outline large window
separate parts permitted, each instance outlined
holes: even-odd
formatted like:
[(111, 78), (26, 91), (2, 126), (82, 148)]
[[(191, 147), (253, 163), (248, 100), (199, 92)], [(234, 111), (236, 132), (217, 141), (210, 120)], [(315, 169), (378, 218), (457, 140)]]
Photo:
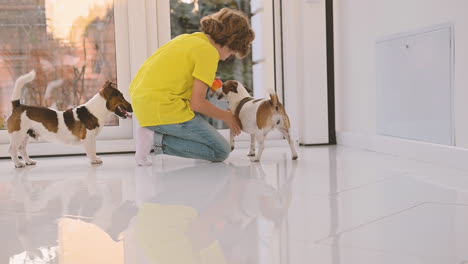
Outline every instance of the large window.
[[(0, 14), (1, 25), (0, 30), (0, 88), (1, 92), (0, 123), (0, 129), (4, 129), (4, 119), (11, 110), (10, 98), (15, 79), (35, 68), (37, 75), (36, 79), (24, 88), (22, 102), (32, 105), (51, 107), (61, 110), (65, 110), (83, 103), (92, 97), (102, 86), (107, 79), (116, 82), (116, 68), (113, 0), (55, 0), (39, 1), (33, 0), (5, 1)], [(119, 119), (115, 118), (108, 123), (116, 126)]]
[[(255, 97), (265, 97), (266, 88), (272, 88), (281, 93), (282, 89), (275, 80), (281, 77), (276, 70), (281, 69), (280, 55), (275, 47), (277, 31), (281, 27), (274, 27), (274, 7), (280, 2), (265, 0), (163, 0), (141, 1), (113, 0), (0, 0), (0, 156), (9, 156), (7, 149), (8, 139), (4, 121), (11, 111), (11, 96), (14, 83), (19, 76), (35, 69), (38, 77), (23, 89), (22, 102), (33, 105), (52, 107), (62, 111), (85, 102), (98, 91), (106, 80), (117, 81), (120, 90), (127, 96), (132, 74), (148, 56), (172, 37), (184, 33), (189, 33), (199, 30), (199, 19), (205, 15), (215, 12), (224, 7), (230, 7), (242, 10), (249, 16), (256, 35), (251, 55), (241, 60), (234, 58), (226, 62), (220, 62), (218, 74), (223, 80), (236, 79), (252, 89)], [(113, 118), (98, 136), (98, 152), (129, 151), (132, 147), (132, 121)], [(30, 144), (31, 155), (46, 155), (82, 153), (82, 149), (77, 147), (69, 148), (63, 145)], [(227, 128), (221, 121), (209, 120), (216, 128)], [(226, 109), (227, 102), (213, 101), (217, 105)], [(228, 135), (228, 131), (224, 130), (222, 135)]]
[[(251, 0), (170, 0), (170, 13), (171, 39), (181, 34), (200, 31), (200, 26), (199, 22), (202, 17), (216, 12), (225, 7), (237, 9), (242, 11), (251, 17)], [(245, 59), (239, 59), (232, 57), (225, 61), (219, 61), (217, 76), (224, 80), (237, 80), (244, 84), (248, 87), (252, 88), (253, 83), (252, 74), (252, 54), (250, 54)], [(205, 117), (214, 127), (220, 129), (228, 128), (224, 122), (214, 119)], [(212, 103), (226, 110), (228, 106), (227, 102), (207, 97)]]
[[(122, 0), (0, 0), (0, 156), (8, 156), (6, 145), (9, 142), (4, 121), (11, 112), (11, 96), (15, 81), (20, 76), (34, 69), (37, 77), (22, 89), (21, 102), (29, 105), (49, 107), (60, 110), (66, 110), (84, 103), (96, 94), (107, 80), (116, 82), (123, 93), (127, 94), (129, 78), (129, 61), (127, 19), (127, 4)], [(98, 139), (120, 139), (130, 140), (132, 136), (132, 121), (123, 120), (113, 116), (107, 123)], [(32, 155), (41, 155), (82, 153), (82, 148), (64, 146), (42, 142), (29, 145)], [(100, 152), (110, 152), (115, 144), (108, 143), (111, 148), (98, 147)], [(118, 148), (123, 148), (124, 144)]]

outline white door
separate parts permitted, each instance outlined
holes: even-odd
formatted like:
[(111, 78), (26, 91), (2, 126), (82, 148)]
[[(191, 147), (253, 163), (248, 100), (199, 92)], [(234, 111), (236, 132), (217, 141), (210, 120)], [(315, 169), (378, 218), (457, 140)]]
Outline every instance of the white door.
[[(9, 141), (4, 125), (4, 120), (11, 111), (10, 99), (14, 82), (17, 77), (35, 68), (37, 78), (23, 89), (22, 103), (39, 106), (51, 107), (62, 110), (84, 103), (98, 92), (107, 79), (116, 82), (124, 95), (128, 95), (128, 86), (130, 82), (130, 64), (128, 18), (128, 1), (122, 0), (46, 0), (36, 1), (32, 4), (21, 1), (11, 5), (1, 13), (3, 23), (0, 26), (0, 157), (9, 156), (7, 149)], [(128, 151), (133, 149), (132, 138), (132, 121), (115, 118), (107, 121), (106, 126), (98, 137), (97, 152), (107, 152)], [(50, 155), (84, 153), (82, 146), (71, 146), (59, 145), (43, 142), (39, 142), (28, 145), (29, 155)]]

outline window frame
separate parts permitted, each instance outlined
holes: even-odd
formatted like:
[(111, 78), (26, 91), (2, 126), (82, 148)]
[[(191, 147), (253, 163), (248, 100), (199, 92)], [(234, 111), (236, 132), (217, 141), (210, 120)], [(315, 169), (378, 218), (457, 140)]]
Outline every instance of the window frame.
[[(117, 82), (119, 89), (124, 95), (126, 99), (130, 101), (128, 94), (128, 89), (131, 79), (132, 58), (135, 56), (130, 48), (130, 37), (133, 30), (130, 21), (141, 15), (139, 11), (129, 5), (129, 1), (123, 0), (114, 0), (115, 37), (116, 51)], [(96, 146), (97, 145), (97, 153), (125, 152), (134, 150), (133, 129), (134, 125), (132, 119), (119, 119), (119, 126), (105, 126), (97, 138)], [(84, 148), (80, 145), (74, 146), (51, 143), (43, 141), (28, 143), (28, 152), (30, 156), (70, 155), (79, 154), (84, 154)], [(9, 142), (8, 132), (5, 130), (0, 130), (0, 157), (10, 157), (8, 150)], [(146, 41), (146, 35), (138, 35), (139, 41)]]

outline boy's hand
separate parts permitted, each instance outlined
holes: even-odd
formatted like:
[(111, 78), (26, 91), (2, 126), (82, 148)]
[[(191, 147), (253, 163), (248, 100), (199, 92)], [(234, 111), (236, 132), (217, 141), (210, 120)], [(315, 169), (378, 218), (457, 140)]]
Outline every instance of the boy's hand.
[(240, 134), (241, 132), (241, 123), (238, 117), (237, 117), (233, 114), (230, 111), (228, 117), (225, 121), (232, 131), (233, 131), (236, 136)]
[(197, 79), (195, 79), (192, 91), (192, 96), (190, 101), (192, 110), (203, 114), (209, 117), (224, 121), (228, 125), (235, 135), (239, 135), (241, 131), (241, 123), (239, 119), (235, 115), (228, 111), (221, 109), (205, 99), (206, 93), (207, 85), (201, 81)]

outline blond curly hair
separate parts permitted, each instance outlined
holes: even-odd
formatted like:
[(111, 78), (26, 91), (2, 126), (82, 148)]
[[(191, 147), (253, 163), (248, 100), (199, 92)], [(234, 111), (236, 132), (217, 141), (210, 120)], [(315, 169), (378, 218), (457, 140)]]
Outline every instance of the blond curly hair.
[(251, 28), (247, 15), (238, 10), (228, 8), (224, 8), (213, 14), (203, 17), (200, 22), (202, 32), (208, 35), (218, 44), (222, 46), (226, 46), (230, 49), (235, 52), (238, 57), (243, 58), (247, 56), (251, 49), (251, 44), (255, 37), (255, 33)]

